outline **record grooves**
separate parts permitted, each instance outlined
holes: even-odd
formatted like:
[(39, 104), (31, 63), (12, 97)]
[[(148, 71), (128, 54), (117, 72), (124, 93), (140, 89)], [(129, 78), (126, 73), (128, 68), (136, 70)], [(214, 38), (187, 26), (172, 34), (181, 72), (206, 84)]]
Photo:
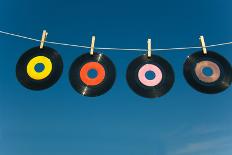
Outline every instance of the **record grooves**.
[[(105, 93), (112, 87), (115, 80), (116, 73), (114, 64), (112, 62), (109, 58), (102, 54), (101, 54), (94, 52), (93, 56), (88, 53), (81, 56), (76, 59), (71, 66), (69, 73), (69, 79), (72, 86), (77, 92), (84, 96), (95, 97), (95, 96), (99, 96)], [(97, 72), (97, 76), (93, 78), (89, 77), (88, 73), (90, 70), (94, 70)]]
[[(19, 82), (25, 87), (32, 90), (41, 90), (49, 88), (57, 82), (61, 75), (63, 70), (63, 64), (61, 56), (53, 49), (48, 47), (43, 47), (41, 50), (40, 47), (34, 47), (25, 52), (19, 59), (16, 66), (16, 76)], [(36, 71), (34, 67), (38, 64), (42, 64), (44, 65), (44, 69), (40, 72)]]
[[(142, 55), (131, 62), (128, 67), (127, 72), (127, 81), (131, 89), (136, 93), (141, 96), (149, 98), (154, 98), (162, 96), (168, 92), (172, 87), (174, 82), (174, 73), (172, 68), (170, 64), (164, 59), (158, 56), (154, 55), (153, 55), (149, 58), (148, 59), (147, 55)], [(147, 79), (146, 75), (145, 74), (150, 71), (153, 72), (156, 76), (152, 79)]]
[[(222, 56), (214, 52), (210, 51), (208, 51), (206, 55), (202, 53), (204, 52), (200, 51), (194, 53), (187, 58), (184, 64), (184, 75), (187, 81), (192, 87), (198, 91), (203, 92), (201, 93), (213, 94), (221, 92), (225, 90), (230, 86), (232, 78), (232, 69), (230, 63)], [(202, 70), (206, 68), (210, 68), (212, 71), (212, 75), (206, 75)]]

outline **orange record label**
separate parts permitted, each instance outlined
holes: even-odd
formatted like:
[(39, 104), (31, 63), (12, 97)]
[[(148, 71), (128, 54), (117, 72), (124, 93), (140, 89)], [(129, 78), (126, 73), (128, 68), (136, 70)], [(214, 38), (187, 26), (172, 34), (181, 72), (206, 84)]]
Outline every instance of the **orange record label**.
[[(87, 63), (81, 68), (80, 73), (80, 77), (82, 81), (83, 82), (88, 86), (95, 86), (99, 84), (104, 80), (105, 76), (105, 70), (103, 66), (99, 63), (95, 62), (89, 62)], [(98, 75), (94, 78), (90, 78), (88, 75), (88, 72), (91, 70), (96, 70), (97, 74)]]

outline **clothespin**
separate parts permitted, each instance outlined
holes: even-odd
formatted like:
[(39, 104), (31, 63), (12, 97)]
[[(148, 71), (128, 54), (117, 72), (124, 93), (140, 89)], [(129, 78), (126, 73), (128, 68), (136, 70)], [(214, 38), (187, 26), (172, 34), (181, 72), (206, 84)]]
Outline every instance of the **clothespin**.
[(43, 49), (44, 43), (46, 39), (48, 34), (46, 30), (43, 30), (42, 36), (40, 44), (40, 49)]
[(90, 55), (93, 55), (94, 53), (95, 40), (95, 36), (92, 36), (92, 40), (91, 44)]
[(207, 54), (206, 44), (205, 43), (204, 36), (200, 36), (200, 39), (199, 37), (203, 51), (203, 54)]
[(151, 39), (148, 39), (147, 43), (148, 45), (148, 58), (150, 58), (152, 54), (151, 43)]

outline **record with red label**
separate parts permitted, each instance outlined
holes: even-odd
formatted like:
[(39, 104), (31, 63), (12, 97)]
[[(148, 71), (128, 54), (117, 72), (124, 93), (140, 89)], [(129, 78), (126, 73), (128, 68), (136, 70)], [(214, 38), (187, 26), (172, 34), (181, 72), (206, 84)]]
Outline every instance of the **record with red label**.
[(195, 89), (200, 92), (209, 94), (213, 94), (221, 92), (225, 90), (230, 86), (232, 79), (232, 69), (230, 63), (222, 56), (214, 52), (210, 51), (207, 52), (207, 54), (203, 54), (203, 51), (199, 51), (192, 54), (192, 55), (188, 56), (184, 64), (184, 74), (185, 78), (190, 85)]
[(25, 87), (32, 90), (41, 90), (46, 89), (50, 87), (56, 83), (59, 79), (62, 73), (63, 69), (63, 62), (61, 57), (58, 53), (58, 52), (51, 48), (45, 46), (41, 50), (40, 47), (35, 47), (30, 49), (23, 54), (19, 59), (16, 66), (16, 76), (19, 82)]
[[(146, 55), (142, 55), (131, 62), (128, 67), (127, 72), (127, 81), (131, 89), (136, 93), (141, 96), (148, 98), (154, 98), (159, 97), (164, 95), (172, 88), (174, 81), (174, 72), (170, 64), (164, 59), (158, 56), (154, 55), (153, 54), (150, 58)], [(149, 73), (153, 73), (153, 77), (147, 77), (148, 72)]]
[[(77, 92), (84, 96), (95, 97), (95, 96), (99, 96), (105, 93), (113, 86), (115, 79), (116, 74), (115, 67), (111, 60), (107, 57), (105, 55), (101, 54), (95, 52), (92, 56), (88, 53), (81, 56), (76, 59), (73, 63), (70, 69), (69, 74), (69, 79), (72, 86)], [(96, 73), (91, 75), (91, 72), (95, 72)]]

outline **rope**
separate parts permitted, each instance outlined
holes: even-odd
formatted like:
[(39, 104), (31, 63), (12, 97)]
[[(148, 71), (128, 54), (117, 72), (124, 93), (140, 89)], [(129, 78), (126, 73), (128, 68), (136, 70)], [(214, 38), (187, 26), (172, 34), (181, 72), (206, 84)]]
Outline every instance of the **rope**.
[[(95, 49), (100, 50), (106, 50), (123, 51), (140, 51), (145, 52), (148, 50), (146, 49), (125, 48), (119, 48), (101, 47), (95, 47)], [(164, 51), (181, 50), (198, 49), (202, 49), (202, 47), (198, 46), (189, 46), (191, 47), (186, 47), (170, 48), (166, 48), (152, 49), (152, 51)], [(60, 42), (46, 41), (45, 42), (45, 43), (50, 44), (66, 46), (73, 47), (88, 49), (92, 49), (91, 48), (90, 46), (85, 46), (76, 44), (72, 44)], [(37, 42), (41, 42), (41, 40), (29, 37), (23, 35), (19, 35), (17, 34), (4, 31), (1, 31), (0, 29), (0, 34), (3, 34), (15, 37), (20, 38)], [(232, 42), (223, 42), (225, 43), (220, 43), (216, 44), (208, 45), (205, 47), (208, 48), (215, 47), (228, 45), (232, 44)]]

